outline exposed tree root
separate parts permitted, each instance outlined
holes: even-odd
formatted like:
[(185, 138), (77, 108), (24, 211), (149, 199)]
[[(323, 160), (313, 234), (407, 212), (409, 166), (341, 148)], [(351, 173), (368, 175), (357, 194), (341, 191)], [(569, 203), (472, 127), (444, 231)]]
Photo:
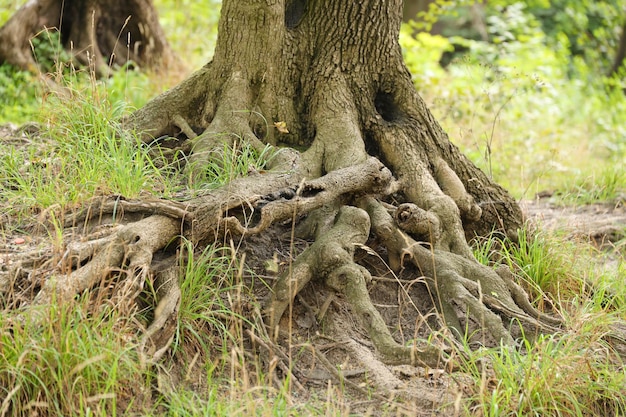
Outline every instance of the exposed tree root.
[[(453, 369), (448, 348), (413, 336), (408, 343), (403, 334), (393, 333), (369, 293), (370, 272), (355, 255), (355, 250), (375, 241), (380, 257), (393, 270), (412, 274), (412, 282), (424, 283), (445, 325), (458, 339), (468, 339), (469, 322), (480, 330), (482, 343), (516, 345), (518, 335), (559, 332), (562, 321), (536, 310), (506, 268), (497, 270), (478, 264), (466, 239), (496, 230), (511, 236), (521, 224), (521, 212), (514, 199), (481, 172), (451, 144), (418, 95), (403, 63), (398, 42), (400, 0), (345, 2), (336, 0), (321, 2), (266, 2), (224, 1), (215, 60), (123, 121), (125, 128), (138, 130), (145, 144), (177, 146), (161, 154), (187, 169), (194, 181), (205, 181), (206, 164), (226, 146), (243, 143), (260, 152), (270, 145), (275, 153), (264, 172), (255, 172), (202, 195), (181, 193), (173, 201), (158, 199), (131, 201), (118, 196), (94, 199), (76, 213), (58, 213), (69, 235), (62, 255), (48, 249), (15, 256), (9, 269), (0, 271), (0, 296), (14, 299), (21, 280), (29, 282), (32, 293), (23, 290), (12, 304), (36, 318), (51, 302), (67, 302), (107, 280), (116, 282), (110, 301), (132, 310), (139, 294), (146, 285), (154, 288), (154, 314), (139, 343), (140, 357), (148, 365), (162, 358), (173, 341), (181, 302), (180, 241), (186, 239), (195, 247), (292, 227), (292, 235), (307, 239), (309, 246), (284, 267), (264, 304), (262, 319), (248, 330), (246, 339), (266, 357), (269, 369), (278, 369), (298, 387), (306, 376), (274, 342), (293, 317), (286, 317), (307, 285), (321, 283), (346, 301), (380, 358), (387, 363)], [(98, 50), (92, 45), (97, 67), (119, 52)], [(346, 339), (353, 356), (365, 356), (365, 345)], [(339, 379), (346, 377), (318, 354), (327, 371)], [(317, 318), (334, 314), (325, 301)], [(54, 5), (54, 0), (33, 2)], [(20, 56), (26, 66), (30, 57)]]
[[(82, 240), (69, 242), (64, 253), (43, 279), (42, 287), (31, 302), (22, 305), (45, 306), (54, 300), (62, 303), (71, 300), (75, 295), (98, 285), (104, 278), (114, 274), (121, 274), (120, 280), (124, 288), (121, 292), (127, 300), (134, 300), (144, 286), (146, 279), (151, 278), (156, 292), (156, 305), (153, 322), (147, 330), (141, 345), (146, 361), (159, 360), (169, 345), (174, 332), (180, 295), (177, 263), (164, 268), (153, 262), (153, 255), (170, 245), (176, 247), (178, 236), (184, 236), (197, 242), (218, 237), (228, 233), (241, 235), (261, 233), (275, 223), (311, 212), (327, 204), (348, 199), (363, 193), (383, 193), (390, 185), (391, 175), (377, 159), (371, 158), (362, 164), (335, 171), (317, 179), (303, 182), (297, 174), (270, 174), (244, 178), (231, 183), (229, 187), (201, 197), (182, 202), (158, 200), (148, 201), (128, 201), (119, 197), (95, 199), (86, 208), (66, 217), (66, 227), (76, 228), (78, 224), (86, 235)], [(16, 261), (11, 271), (0, 274), (0, 287), (7, 293), (12, 286), (16, 276), (23, 268), (36, 267), (37, 263), (32, 260), (33, 254), (25, 254), (22, 259)], [(119, 223), (99, 226), (105, 220)], [(233, 194), (230, 190), (236, 183), (238, 194)], [(368, 234), (366, 229), (360, 240), (364, 242)], [(37, 310), (27, 309), (25, 315)]]
[(179, 283), (180, 278), (179, 275), (180, 269), (175, 259), (173, 262), (168, 263), (165, 269), (155, 271), (154, 284), (156, 291), (156, 306), (154, 312), (154, 318), (145, 332), (142, 338), (139, 349), (144, 362), (153, 363), (157, 362), (167, 352), (174, 338), (178, 322), (178, 311), (180, 306), (181, 294)]
[(459, 255), (437, 249), (427, 248), (421, 245), (394, 225), (393, 218), (377, 200), (370, 198), (365, 198), (360, 205), (369, 213), (373, 232), (383, 241), (389, 252), (390, 265), (397, 269), (403, 266), (407, 260), (414, 264), (427, 279), (437, 300), (438, 307), (448, 326), (456, 332), (459, 337), (465, 337), (465, 331), (459, 320), (458, 315), (466, 313), (481, 324), (482, 330), (490, 336), (497, 343), (513, 344), (514, 340), (507, 327), (495, 312), (499, 312), (510, 320), (516, 319), (529, 335), (538, 332), (555, 332), (560, 321), (537, 311), (528, 301), (525, 294), (507, 275), (505, 280), (492, 269)]
[[(477, 221), (483, 213), (448, 162), (440, 158), (429, 161), (409, 135), (407, 126), (372, 127), (373, 139), (398, 176), (397, 182), (388, 167), (366, 151), (366, 140), (362, 137), (355, 100), (343, 75), (332, 76), (312, 99), (312, 116), (317, 121), (315, 140), (302, 154), (287, 148), (276, 153), (269, 171), (234, 180), (224, 187), (200, 196), (178, 195), (179, 201), (150, 200), (128, 201), (120, 197), (96, 199), (75, 214), (66, 216), (65, 225), (88, 235), (83, 241), (71, 242), (61, 260), (51, 270), (32, 304), (46, 304), (55, 299), (61, 303), (98, 284), (104, 277), (117, 274), (127, 299), (134, 300), (149, 278), (156, 289), (155, 313), (140, 345), (145, 362), (158, 361), (172, 341), (180, 298), (177, 267), (157, 267), (153, 256), (184, 237), (197, 246), (232, 236), (258, 235), (287, 220), (298, 224), (297, 233), (315, 240), (279, 278), (264, 309), (272, 335), (295, 296), (312, 280), (322, 280), (326, 285), (344, 295), (385, 362), (440, 367), (446, 366), (446, 350), (419, 340), (408, 346), (398, 344), (370, 298), (367, 285), (371, 278), (369, 270), (354, 261), (354, 248), (367, 242), (372, 232), (386, 248), (389, 265), (396, 270), (413, 265), (424, 278), (446, 323), (459, 338), (467, 337), (463, 321), (474, 320), (492, 344), (513, 344), (512, 320), (528, 335), (557, 331), (561, 321), (539, 313), (509, 276), (477, 263), (464, 237), (463, 221)], [(194, 155), (188, 168), (198, 178), (212, 152), (235, 140), (243, 141), (260, 150), (267, 146), (252, 133), (250, 114), (236, 110), (249, 107), (253, 95), (249, 81), (236, 71), (223, 83), (221, 101), (209, 123), (198, 131), (196, 123), (174, 111), (159, 122), (166, 133), (174, 125), (186, 138)], [(397, 207), (382, 203), (393, 194), (407, 201)], [(92, 225), (104, 222), (115, 224), (94, 233)], [(6, 275), (8, 282), (0, 275), (0, 288), (8, 288), (13, 277)], [(199, 84), (193, 77), (180, 90)], [(147, 123), (139, 114), (133, 121)], [(405, 153), (405, 159), (391, 156)]]

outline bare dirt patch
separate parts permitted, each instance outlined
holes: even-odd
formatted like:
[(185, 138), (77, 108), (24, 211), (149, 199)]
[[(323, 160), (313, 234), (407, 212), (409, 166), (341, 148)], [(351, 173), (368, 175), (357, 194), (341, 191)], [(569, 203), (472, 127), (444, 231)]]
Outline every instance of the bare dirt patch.
[(550, 199), (523, 200), (521, 204), (527, 219), (540, 228), (563, 233), (566, 237), (576, 239), (587, 239), (600, 247), (613, 246), (626, 238), (626, 194), (611, 202), (591, 204), (576, 206), (567, 206), (554, 202)]

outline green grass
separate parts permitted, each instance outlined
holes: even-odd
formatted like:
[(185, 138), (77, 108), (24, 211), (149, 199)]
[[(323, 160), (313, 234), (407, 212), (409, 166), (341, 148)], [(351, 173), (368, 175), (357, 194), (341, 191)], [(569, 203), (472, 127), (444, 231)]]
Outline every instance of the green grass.
[(0, 357), (0, 396), (3, 400), (0, 414), (5, 415), (86, 415), (90, 413), (98, 415), (122, 415), (127, 407), (136, 406), (147, 392), (142, 392), (145, 386), (136, 383), (138, 378), (150, 378), (149, 374), (139, 368), (132, 334), (126, 317), (120, 317), (114, 310), (91, 311), (89, 297), (83, 297), (76, 302), (63, 305), (52, 305), (41, 321), (34, 322), (27, 317), (23, 325), (16, 322), (17, 313), (5, 311), (0, 316), (0, 342), (2, 346)]
[(616, 203), (621, 199), (622, 201), (626, 200), (626, 171), (623, 165), (611, 165), (595, 173), (585, 176), (578, 176), (570, 183), (566, 183), (564, 190), (561, 193), (561, 199), (564, 203), (575, 204), (588, 204), (598, 202)]
[[(602, 254), (587, 244), (568, 241), (557, 235), (525, 229), (520, 232), (520, 243), (515, 245), (496, 236), (489, 237), (475, 244), (474, 252), (478, 260), (487, 265), (505, 264), (514, 271), (519, 281), (534, 297), (534, 302), (542, 309), (554, 310), (565, 319), (565, 330), (561, 333), (522, 341), (521, 348), (504, 347), (472, 351), (467, 347), (462, 350), (465, 358), (460, 368), (470, 377), (472, 394), (463, 403), (464, 412), (469, 415), (502, 416), (552, 415), (567, 416), (622, 415), (626, 412), (626, 374), (623, 367), (623, 361), (616, 352), (608, 335), (621, 326), (626, 316), (626, 295), (622, 282), (626, 266), (622, 245), (617, 244), (613, 251)], [(609, 256), (614, 261), (608, 266), (604, 265)]]
[(466, 414), (489, 416), (574, 416), (623, 415), (626, 410), (626, 394), (624, 388), (626, 381), (626, 374), (614, 364), (616, 357), (607, 343), (600, 337), (607, 328), (603, 320), (589, 325), (588, 321), (600, 317), (584, 317), (586, 328), (562, 335), (542, 337), (532, 343), (526, 343), (523, 351), (509, 348), (467, 351), (469, 359), (460, 367), (473, 378), (473, 394), (464, 405)]
[[(244, 330), (255, 328), (256, 305), (243, 281), (241, 253), (235, 248), (212, 245), (200, 251), (187, 242), (183, 246), (180, 317), (171, 354), (153, 369), (142, 368), (136, 352), (138, 323), (145, 324), (151, 313), (149, 309), (125, 318), (111, 306), (94, 310), (89, 293), (66, 305), (52, 305), (43, 322), (16, 324), (18, 314), (0, 299), (0, 415), (124, 415), (127, 411), (144, 415), (348, 415), (342, 387), (330, 386), (326, 398), (313, 398), (308, 405), (290, 392), (288, 379), (281, 388), (274, 383), (274, 374), (246, 352)], [(493, 63), (493, 49), (472, 44), (468, 56), (457, 59), (445, 72), (436, 64), (450, 41), (425, 35), (414, 41), (403, 32), (404, 52), (418, 89), (451, 138), (476, 164), (519, 198), (532, 198), (537, 191), (555, 190), (556, 200), (568, 205), (615, 201), (626, 194), (626, 126), (626, 98), (605, 79), (567, 79), (559, 51), (548, 50), (534, 33), (527, 44), (509, 45)], [(68, 88), (69, 98), (43, 94), (35, 75), (0, 66), (0, 123), (38, 121), (43, 135), (23, 147), (3, 146), (0, 150), (0, 203), (3, 213), (0, 237), (21, 229), (46, 208), (77, 206), (95, 195), (119, 194), (129, 198), (147, 195), (167, 196), (183, 184), (195, 188), (213, 188), (262, 167), (271, 156), (238, 143), (215, 156), (202, 183), (162, 173), (134, 134), (120, 130), (119, 119), (208, 61), (215, 43), (219, 1), (157, 0), (164, 28), (175, 51), (185, 58), (186, 67), (165, 77), (124, 68), (106, 80), (95, 80), (87, 73), (71, 70), (56, 59), (47, 63), (48, 70)], [(511, 268), (538, 305), (548, 299), (569, 324), (565, 333), (523, 343), (520, 349), (465, 350), (468, 360), (461, 364), (467, 394), (460, 403), (461, 414), (493, 416), (560, 415), (571, 416), (626, 414), (625, 372), (604, 335), (626, 318), (624, 241), (616, 243), (609, 266), (601, 266), (591, 247), (548, 232), (522, 230), (518, 245), (494, 236), (476, 245), (475, 256), (487, 265), (504, 264)], [(51, 210), (49, 237), (57, 254), (65, 250), (61, 222)], [(21, 2), (0, 0), (0, 24), (4, 23)], [(37, 48), (54, 48), (54, 36), (45, 36)]]
[(583, 244), (572, 242), (561, 236), (532, 228), (527, 227), (518, 231), (518, 241), (514, 242), (494, 235), (473, 242), (475, 256), (478, 261), (486, 265), (505, 265), (517, 275), (523, 287), (539, 300), (548, 293), (552, 299), (562, 298), (567, 299), (579, 295), (581, 290), (585, 285), (585, 280), (581, 268), (584, 261), (590, 258), (591, 248)]
[[(201, 253), (195, 253), (192, 244), (186, 240), (184, 245), (187, 255), (182, 276), (186, 278), (180, 283), (182, 292), (177, 335), (173, 346), (175, 351), (189, 344), (196, 344), (203, 350), (208, 352), (216, 349), (224, 355), (228, 354), (230, 345), (236, 344), (243, 336), (241, 326), (247, 320), (239, 310), (246, 299), (250, 298), (249, 289), (244, 286), (241, 275), (243, 271), (235, 250), (214, 245), (207, 246)], [(253, 324), (248, 322), (248, 327)]]
[(126, 112), (122, 102), (112, 104), (98, 88), (83, 90), (69, 90), (70, 97), (50, 97), (47, 102), (42, 125), (41, 136), (33, 138), (27, 146), (19, 148), (5, 148), (0, 151), (0, 180), (2, 187), (0, 194), (10, 210), (18, 217), (42, 210), (54, 205), (67, 208), (96, 195), (119, 194), (131, 199), (145, 193), (166, 193), (171, 184), (152, 163), (147, 150), (133, 134), (122, 130), (118, 121)]
[(257, 152), (249, 143), (240, 141), (235, 141), (232, 147), (225, 143), (222, 150), (212, 152), (210, 159), (206, 165), (204, 177), (200, 183), (194, 183), (193, 179), (189, 178), (189, 188), (216, 188), (227, 184), (231, 179), (248, 176), (251, 173), (262, 171), (265, 166), (272, 158), (271, 146), (267, 145), (261, 152)]

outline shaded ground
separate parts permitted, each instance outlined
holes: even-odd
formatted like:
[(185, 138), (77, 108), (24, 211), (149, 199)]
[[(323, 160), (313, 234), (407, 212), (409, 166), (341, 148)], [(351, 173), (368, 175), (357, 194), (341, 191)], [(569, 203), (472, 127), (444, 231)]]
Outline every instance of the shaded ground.
[[(315, 397), (324, 398), (330, 382), (344, 387), (352, 394), (348, 400), (352, 412), (365, 413), (384, 409), (384, 398), (402, 398), (414, 410), (422, 410), (424, 415), (450, 415), (456, 398), (464, 394), (464, 376), (441, 371), (403, 365), (385, 365), (378, 358), (366, 332), (355, 320), (348, 303), (322, 284), (313, 282), (298, 297), (290, 314), (286, 314), (281, 323), (281, 330), (274, 353), (252, 336), (246, 341), (247, 347), (256, 351), (268, 367), (275, 354), (294, 371), (293, 389), (304, 398)], [(442, 327), (436, 315), (432, 298), (416, 272), (409, 269), (394, 275), (377, 254), (382, 252), (375, 241), (358, 250), (357, 260), (377, 272), (369, 286), (372, 300), (381, 313), (397, 342), (405, 344), (419, 338), (426, 338), (435, 334), (434, 343), (443, 343), (445, 336), (438, 333)], [(623, 197), (611, 203), (572, 207), (559, 205), (548, 199), (521, 202), (529, 220), (538, 227), (563, 234), (564, 238), (589, 240), (601, 248), (623, 247), (626, 236), (626, 204)], [(296, 253), (300, 253), (309, 243), (302, 241), (292, 241), (289, 223), (260, 236), (256, 236), (241, 242), (240, 252), (245, 253), (248, 266), (271, 283), (276, 275), (268, 271), (266, 262), (273, 259), (279, 269), (288, 268)], [(0, 197), (0, 272), (9, 270), (15, 256), (27, 252), (37, 253), (51, 249), (44, 229), (4, 227), (17, 222), (10, 218), (10, 202)], [(30, 145), (29, 134), (34, 131), (32, 126), (20, 130), (16, 126), (0, 125), (0, 157), (11, 148)], [(186, 382), (192, 387), (202, 387), (204, 374), (200, 372)], [(254, 289), (254, 296), (259, 300), (267, 297), (267, 288), (258, 284)], [(615, 258), (608, 257), (603, 260), (610, 269)], [(448, 411), (441, 411), (442, 406), (448, 406)], [(1, 177), (3, 188), (8, 186)], [(24, 160), (24, 166), (33, 162)]]

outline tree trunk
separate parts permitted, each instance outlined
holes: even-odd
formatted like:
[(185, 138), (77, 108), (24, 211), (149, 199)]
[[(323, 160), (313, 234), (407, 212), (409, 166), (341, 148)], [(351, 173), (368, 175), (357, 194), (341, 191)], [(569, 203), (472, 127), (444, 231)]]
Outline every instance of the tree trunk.
[[(247, 2), (224, 2), (217, 46), (213, 61), (176, 88), (155, 99), (132, 117), (133, 127), (146, 130), (146, 140), (167, 134), (174, 136), (181, 132), (181, 119), (194, 130), (204, 132), (193, 148), (201, 154), (214, 145), (210, 135), (227, 131), (242, 134), (272, 145), (306, 147), (305, 157), (311, 161), (307, 175), (314, 176), (364, 160), (368, 153), (377, 156), (390, 166), (404, 186), (408, 198), (429, 211), (440, 199), (455, 198), (460, 207), (467, 236), (484, 235), (496, 228), (513, 232), (521, 225), (521, 211), (509, 194), (479, 171), (450, 141), (415, 90), (405, 66), (397, 40), (402, 15), (400, 0), (383, 5), (372, 0), (353, 7), (334, 2), (309, 2), (287, 0), (283, 14), (281, 4), (250, 7)], [(285, 122), (289, 133), (281, 133), (269, 122)], [(267, 130), (264, 121), (255, 114), (263, 115), (271, 128)], [(243, 110), (253, 113), (236, 113)]]
[(69, 51), (79, 64), (91, 67), (99, 75), (107, 75), (111, 66), (120, 66), (129, 61), (145, 67), (158, 68), (169, 65), (173, 59), (171, 50), (158, 21), (158, 17), (151, 0), (131, 0), (127, 1), (115, 0), (32, 0), (23, 5), (0, 30), (0, 63), (5, 62), (25, 70), (37, 71), (37, 64), (32, 54), (30, 40), (44, 30), (58, 31), (60, 36), (60, 46)]
[(618, 45), (618, 49), (611, 68), (609, 72), (609, 77), (618, 74), (619, 70), (623, 66), (626, 55), (626, 19), (621, 29), (621, 33)]
[[(128, 125), (145, 133), (145, 142), (164, 136), (174, 136), (192, 141), (191, 170), (199, 173), (213, 152), (222, 148), (224, 141), (244, 140), (261, 149), (265, 144), (300, 149), (299, 159), (282, 165), (293, 172), (294, 180), (317, 178), (339, 170), (364, 164), (372, 155), (380, 160), (396, 177), (384, 192), (369, 190), (373, 197), (336, 200), (334, 209), (308, 216), (316, 243), (295, 262), (293, 272), (281, 275), (266, 310), (268, 324), (274, 329), (299, 290), (314, 277), (332, 282), (331, 287), (346, 289), (347, 281), (362, 289), (369, 273), (353, 261), (354, 244), (363, 244), (371, 230), (386, 246), (389, 264), (397, 270), (411, 263), (429, 278), (435, 294), (446, 294), (437, 301), (448, 325), (463, 333), (456, 312), (463, 311), (484, 319), (486, 330), (497, 342), (513, 342), (498, 313), (544, 329), (536, 319), (543, 316), (532, 308), (516, 285), (504, 274), (500, 275), (476, 262), (466, 239), (498, 230), (512, 238), (522, 223), (521, 210), (509, 194), (480, 171), (451, 143), (414, 88), (411, 77), (404, 64), (398, 39), (402, 15), (402, 0), (357, 2), (296, 0), (248, 2), (224, 1), (214, 60), (177, 87), (154, 99), (130, 117)], [(369, 299), (357, 299), (363, 290), (350, 290), (351, 300), (366, 317), (365, 324), (382, 355), (392, 362), (416, 358), (415, 354), (396, 346)], [(365, 228), (348, 242), (342, 228), (344, 220), (348, 225), (362, 222)], [(382, 201), (393, 192), (394, 200), (405, 203), (392, 218)], [(432, 367), (440, 359), (427, 349), (416, 356)], [(347, 203), (360, 208), (362, 214), (337, 209)], [(499, 294), (500, 299), (485, 297), (476, 290), (477, 282), (485, 293)], [(423, 218), (421, 228), (408, 227)], [(269, 214), (267, 205), (261, 209), (261, 216)], [(489, 298), (491, 306), (482, 304)]]
[[(269, 143), (277, 153), (266, 172), (234, 181), (216, 192), (177, 203), (168, 201), (144, 202), (104, 201), (72, 219), (74, 224), (85, 224), (89, 214), (142, 212), (154, 218), (139, 225), (132, 223), (90, 246), (81, 241), (70, 253), (77, 267), (68, 281), (81, 281), (77, 286), (59, 279), (42, 289), (39, 304), (65, 293), (60, 286), (75, 291), (89, 285), (90, 271), (119, 268), (146, 273), (151, 267), (151, 255), (162, 242), (171, 242), (179, 232), (198, 246), (223, 236), (257, 236), (286, 220), (299, 219), (295, 234), (314, 241), (279, 276), (264, 309), (264, 318), (273, 336), (284, 324), (284, 313), (292, 308), (297, 293), (315, 279), (344, 294), (384, 361), (443, 366), (442, 350), (424, 341), (407, 346), (397, 341), (367, 293), (371, 272), (355, 260), (355, 250), (371, 243), (394, 271), (405, 269), (426, 284), (449, 330), (463, 338), (466, 319), (482, 325), (486, 339), (495, 344), (512, 344), (511, 321), (522, 325), (527, 334), (554, 330), (560, 322), (537, 311), (506, 270), (495, 271), (476, 262), (466, 238), (498, 231), (513, 238), (523, 221), (520, 209), (510, 195), (478, 169), (451, 143), (416, 91), (403, 61), (398, 39), (402, 15), (402, 0), (322, 1), (290, 0), (224, 0), (214, 60), (179, 85), (157, 97), (125, 120), (125, 126), (142, 132), (145, 143), (180, 143), (187, 169), (201, 182), (207, 162), (225, 146), (243, 141), (260, 150)], [(101, 258), (92, 253), (114, 246), (128, 251)], [(161, 297), (175, 315), (176, 285), (174, 289)], [(114, 262), (107, 266), (91, 262)], [(160, 345), (150, 351), (164, 351)], [(157, 316), (154, 323), (166, 322)]]

